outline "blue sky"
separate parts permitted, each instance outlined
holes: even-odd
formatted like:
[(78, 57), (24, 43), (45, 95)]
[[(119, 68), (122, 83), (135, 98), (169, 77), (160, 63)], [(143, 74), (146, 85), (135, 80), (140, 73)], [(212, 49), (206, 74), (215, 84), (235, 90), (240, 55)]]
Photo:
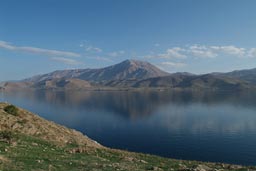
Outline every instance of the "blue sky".
[(256, 0), (216, 0), (212, 1), (200, 0), (36, 0), (1, 0), (0, 6), (0, 81), (19, 79), (60, 69), (83, 68), (98, 68), (114, 64), (127, 59), (135, 59), (148, 61), (169, 72), (179, 72), (183, 71), (195, 73), (205, 73), (219, 71), (229, 71), (237, 69), (256, 68)]

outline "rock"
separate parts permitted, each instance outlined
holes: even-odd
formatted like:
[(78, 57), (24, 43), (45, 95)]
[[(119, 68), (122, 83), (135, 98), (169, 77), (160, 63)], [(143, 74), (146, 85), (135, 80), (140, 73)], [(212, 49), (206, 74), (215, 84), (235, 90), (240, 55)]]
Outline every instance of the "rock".
[(158, 167), (154, 166), (147, 168), (147, 170), (160, 171), (162, 171), (162, 169)]
[(187, 169), (187, 166), (183, 164), (180, 163), (179, 165), (180, 169), (185, 170)]
[(79, 153), (83, 153), (87, 152), (87, 149), (84, 147), (85, 148), (81, 147), (76, 147), (78, 148), (73, 148), (68, 150), (67, 152), (72, 153), (70, 154)]
[(205, 165), (198, 165), (196, 169), (194, 170), (197, 171), (212, 171), (215, 170)]
[(134, 161), (134, 158), (130, 157), (124, 157), (124, 160), (127, 161), (131, 162)]
[(146, 164), (149, 163), (143, 160), (140, 160), (141, 164), (142, 163)]
[(153, 169), (155, 171), (161, 171), (162, 169), (158, 167), (154, 166)]
[(238, 170), (244, 168), (242, 166), (238, 165), (231, 165), (230, 168), (233, 169)]
[(33, 142), (32, 145), (34, 146), (38, 146), (38, 144)]
[(42, 163), (42, 161), (40, 160), (35, 160), (39, 163)]

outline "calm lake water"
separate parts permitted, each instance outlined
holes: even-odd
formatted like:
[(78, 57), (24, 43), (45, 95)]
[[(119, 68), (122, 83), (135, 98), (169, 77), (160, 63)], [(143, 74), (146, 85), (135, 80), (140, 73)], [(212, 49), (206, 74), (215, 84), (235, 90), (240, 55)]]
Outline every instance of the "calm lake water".
[(78, 130), (82, 132), (105, 146), (133, 151), (154, 154), (179, 159), (183, 159), (231, 163), (249, 165), (256, 165), (256, 92), (233, 93), (215, 92), (217, 93), (195, 92), (152, 92), (147, 91), (133, 92), (64, 92), (39, 91), (35, 92), (6, 92), (1, 94), (1, 100), (9, 102), (32, 111), (45, 118)]

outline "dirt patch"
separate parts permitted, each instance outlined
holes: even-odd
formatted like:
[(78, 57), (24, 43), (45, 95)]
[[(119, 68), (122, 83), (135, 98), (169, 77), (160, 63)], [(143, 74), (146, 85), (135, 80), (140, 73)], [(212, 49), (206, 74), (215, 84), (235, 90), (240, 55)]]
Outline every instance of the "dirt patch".
[(8, 159), (5, 157), (0, 155), (0, 160), (1, 164), (2, 162), (7, 163), (5, 162), (10, 162), (9, 159)]

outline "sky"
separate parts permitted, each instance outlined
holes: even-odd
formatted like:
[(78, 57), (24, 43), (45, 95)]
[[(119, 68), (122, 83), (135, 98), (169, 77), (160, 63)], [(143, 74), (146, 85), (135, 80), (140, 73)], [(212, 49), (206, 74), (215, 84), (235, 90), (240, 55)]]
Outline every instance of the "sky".
[(189, 72), (199, 74), (214, 72), (224, 72), (241, 69), (256, 68), (256, 0), (216, 0), (212, 1), (202, 0), (36, 0), (0, 0), (0, 81), (23, 79), (34, 75), (46, 73), (56, 70), (82, 68), (99, 68), (115, 64), (127, 59), (134, 59), (147, 61), (168, 72)]

